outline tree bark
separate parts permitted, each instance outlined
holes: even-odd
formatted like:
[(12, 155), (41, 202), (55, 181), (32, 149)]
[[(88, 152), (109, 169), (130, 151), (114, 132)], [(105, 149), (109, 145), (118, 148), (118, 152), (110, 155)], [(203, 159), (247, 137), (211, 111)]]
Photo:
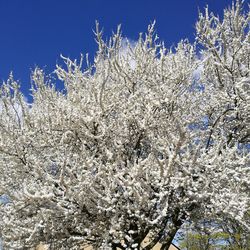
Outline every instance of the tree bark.
[(186, 216), (182, 215), (181, 218), (179, 217), (180, 211), (178, 207), (175, 212), (174, 217), (172, 219), (173, 227), (171, 228), (170, 229), (165, 238), (162, 242), (162, 244), (160, 250), (168, 250), (177, 232), (180, 228), (183, 223), (182, 220)]

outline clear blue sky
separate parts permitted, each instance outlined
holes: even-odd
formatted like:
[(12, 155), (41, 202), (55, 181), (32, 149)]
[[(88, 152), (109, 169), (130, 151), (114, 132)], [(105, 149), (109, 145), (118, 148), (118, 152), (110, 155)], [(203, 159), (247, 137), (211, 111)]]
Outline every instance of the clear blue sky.
[(115, 30), (118, 24), (122, 24), (123, 35), (131, 39), (136, 40), (139, 32), (145, 32), (150, 21), (156, 20), (156, 28), (161, 40), (164, 40), (168, 46), (175, 44), (182, 38), (189, 38), (192, 42), (194, 39), (194, 27), (198, 14), (198, 9), (203, 10), (207, 3), (211, 10), (221, 16), (224, 8), (231, 4), (231, 0), (122, 0), (14, 0), (0, 0), (0, 80), (6, 80), (10, 71), (14, 71), (14, 77), (20, 80), (23, 92), (27, 95), (27, 91), (30, 85), (30, 72), (36, 65), (44, 68), (47, 73), (51, 73), (54, 69), (56, 63), (60, 61), (60, 53), (73, 59), (79, 58), (80, 52), (84, 54), (88, 52), (93, 57), (96, 50), (96, 46), (94, 39), (93, 30), (95, 26), (95, 19), (99, 21), (104, 30), (107, 37)]

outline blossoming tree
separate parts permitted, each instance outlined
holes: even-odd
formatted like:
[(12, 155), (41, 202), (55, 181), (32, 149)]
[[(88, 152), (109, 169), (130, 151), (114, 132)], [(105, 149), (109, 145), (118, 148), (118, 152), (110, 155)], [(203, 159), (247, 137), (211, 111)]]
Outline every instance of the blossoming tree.
[[(145, 36), (141, 35), (135, 45), (123, 38), (119, 27), (108, 43), (104, 42), (97, 23), (96, 38), (99, 48), (92, 66), (87, 62), (87, 68), (82, 70), (83, 58), (79, 63), (63, 57), (66, 66), (57, 66), (55, 72), (64, 85), (64, 90), (57, 90), (51, 79), (47, 77), (41, 69), (35, 68), (32, 77), (32, 104), (27, 103), (12, 76), (2, 85), (0, 95), (0, 193), (9, 196), (9, 203), (0, 206), (1, 226), (0, 232), (7, 249), (29, 249), (41, 243), (49, 244), (53, 249), (78, 249), (85, 244), (90, 244), (97, 249), (151, 249), (159, 241), (163, 249), (167, 249), (177, 232), (185, 221), (196, 221), (202, 218), (218, 219), (222, 216), (237, 220), (241, 225), (250, 228), (244, 221), (244, 214), (249, 208), (249, 195), (250, 173), (248, 158), (250, 106), (249, 100), (250, 58), (249, 12), (244, 14), (238, 1), (231, 9), (225, 10), (223, 20), (209, 13), (201, 14), (196, 25), (198, 48), (185, 40), (180, 42), (174, 50), (167, 50), (154, 33), (154, 24), (150, 25)], [(151, 238), (148, 245), (142, 244), (146, 237)]]

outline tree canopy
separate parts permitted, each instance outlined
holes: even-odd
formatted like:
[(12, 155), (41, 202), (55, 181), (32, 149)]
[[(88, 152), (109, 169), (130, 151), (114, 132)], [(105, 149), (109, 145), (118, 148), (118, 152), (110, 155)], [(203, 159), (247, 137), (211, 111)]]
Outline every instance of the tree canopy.
[[(86, 56), (87, 67), (83, 69), (83, 56), (79, 62), (63, 57), (65, 66), (56, 65), (55, 73), (65, 86), (63, 90), (57, 90), (52, 78), (46, 76), (42, 69), (36, 68), (32, 75), (32, 103), (27, 103), (12, 75), (2, 86), (0, 92), (0, 194), (8, 195), (9, 203), (0, 206), (0, 232), (5, 246), (9, 249), (29, 249), (41, 243), (45, 243), (56, 249), (77, 249), (86, 242), (98, 249), (151, 249), (159, 241), (166, 250), (185, 221), (198, 221), (204, 218), (219, 220), (222, 216), (234, 220), (248, 230), (250, 226), (244, 219), (249, 206), (250, 171), (249, 165), (250, 111), (249, 92), (250, 74), (250, 37), (249, 30), (250, 18), (249, 11), (243, 11), (241, 2), (237, 1), (230, 9), (226, 9), (222, 20), (207, 10), (200, 14), (196, 27), (196, 41), (193, 45), (184, 39), (175, 48), (167, 49), (154, 32), (154, 23), (149, 26), (146, 34), (140, 34), (136, 45), (122, 37), (120, 27), (106, 43), (97, 22), (95, 35), (99, 48), (93, 63), (89, 63)], [(140, 245), (148, 235), (150, 242), (146, 247)]]

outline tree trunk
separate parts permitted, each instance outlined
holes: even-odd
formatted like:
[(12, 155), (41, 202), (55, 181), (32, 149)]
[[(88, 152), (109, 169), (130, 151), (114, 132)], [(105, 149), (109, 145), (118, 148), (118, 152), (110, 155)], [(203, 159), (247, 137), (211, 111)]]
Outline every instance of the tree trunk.
[(180, 219), (179, 217), (180, 211), (178, 207), (175, 211), (175, 213), (172, 219), (173, 227), (171, 228), (170, 229), (165, 238), (161, 243), (162, 243), (161, 250), (168, 250), (177, 232), (180, 228), (183, 222), (182, 221), (185, 217), (183, 214)]
[(160, 249), (163, 250), (168, 250), (176, 234), (180, 227), (176, 227), (176, 225), (167, 235), (162, 244)]

